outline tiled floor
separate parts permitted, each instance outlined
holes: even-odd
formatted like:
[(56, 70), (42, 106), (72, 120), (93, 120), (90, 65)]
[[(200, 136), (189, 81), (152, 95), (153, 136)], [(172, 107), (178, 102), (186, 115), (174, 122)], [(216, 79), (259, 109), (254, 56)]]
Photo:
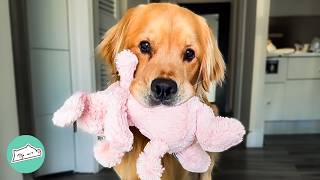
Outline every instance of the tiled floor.
[[(214, 172), (213, 180), (218, 180), (286, 180), (320, 180), (320, 135), (287, 135), (283, 136), (266, 136), (265, 141), (265, 147), (262, 149), (236, 149), (223, 153), (220, 162)], [(96, 175), (86, 174), (66, 174), (37, 178), (37, 180), (84, 180), (88, 179), (93, 180), (109, 180), (118, 179), (115, 173), (110, 170), (104, 170)]]

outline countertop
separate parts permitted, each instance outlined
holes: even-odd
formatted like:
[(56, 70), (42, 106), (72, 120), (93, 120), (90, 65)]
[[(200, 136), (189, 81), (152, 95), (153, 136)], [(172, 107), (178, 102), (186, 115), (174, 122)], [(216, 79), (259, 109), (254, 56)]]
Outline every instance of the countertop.
[(267, 53), (267, 57), (320, 57), (320, 53), (304, 52), (296, 52), (292, 53), (284, 54), (279, 54)]

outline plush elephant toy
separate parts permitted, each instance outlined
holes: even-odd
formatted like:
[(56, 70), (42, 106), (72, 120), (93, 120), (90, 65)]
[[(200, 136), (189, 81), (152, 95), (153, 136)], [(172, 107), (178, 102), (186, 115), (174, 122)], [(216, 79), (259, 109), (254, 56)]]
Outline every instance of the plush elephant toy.
[(166, 106), (146, 107), (139, 103), (130, 93), (129, 89), (138, 60), (136, 56), (128, 50), (125, 50), (116, 55), (116, 67), (120, 76), (120, 80), (109, 86), (106, 90), (93, 93), (77, 93), (71, 96), (58, 111), (54, 113), (53, 119), (53, 123), (58, 126), (63, 127), (71, 124), (77, 120), (78, 127), (90, 133), (104, 136), (103, 141), (98, 141), (94, 148), (94, 154), (97, 161), (102, 165), (106, 167), (112, 167), (120, 163), (124, 154), (132, 149), (133, 139), (133, 135), (128, 126), (134, 126), (138, 128), (143, 135), (150, 139), (137, 161), (137, 172), (140, 178), (144, 180), (149, 179), (160, 179), (164, 169), (161, 164), (161, 159), (165, 153), (174, 154), (185, 169), (192, 172), (205, 172), (210, 165), (211, 161), (209, 155), (205, 152), (221, 152), (241, 142), (245, 133), (243, 125), (237, 119), (215, 116), (211, 108), (199, 100), (198, 97), (193, 97), (181, 105), (173, 106)]

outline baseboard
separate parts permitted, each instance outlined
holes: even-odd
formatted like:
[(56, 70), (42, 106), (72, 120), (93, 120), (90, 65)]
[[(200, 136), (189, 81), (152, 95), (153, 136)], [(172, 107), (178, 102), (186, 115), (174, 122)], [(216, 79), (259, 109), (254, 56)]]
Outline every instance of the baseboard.
[(289, 120), (291, 121), (265, 121), (264, 125), (264, 134), (268, 135), (285, 134), (315, 134), (320, 133), (320, 120), (297, 120), (293, 121)]
[(252, 132), (248, 132), (246, 140), (246, 147), (251, 148), (259, 148), (263, 147), (263, 141), (264, 135), (262, 131), (250, 131)]

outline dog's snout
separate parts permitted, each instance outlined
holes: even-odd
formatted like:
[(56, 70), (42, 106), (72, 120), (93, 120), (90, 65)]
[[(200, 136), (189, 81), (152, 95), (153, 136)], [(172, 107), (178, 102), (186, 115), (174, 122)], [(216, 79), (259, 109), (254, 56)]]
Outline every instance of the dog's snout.
[(177, 92), (177, 83), (171, 79), (159, 78), (155, 79), (154, 79), (151, 84), (151, 90), (153, 94), (154, 97), (158, 100), (162, 101), (171, 99)]

